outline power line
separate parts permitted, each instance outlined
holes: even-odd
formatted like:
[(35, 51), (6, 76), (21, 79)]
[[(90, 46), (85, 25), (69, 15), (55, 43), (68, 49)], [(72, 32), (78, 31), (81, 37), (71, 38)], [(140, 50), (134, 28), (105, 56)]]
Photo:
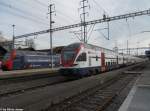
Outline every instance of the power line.
[(41, 5), (42, 6), (47, 7), (48, 5), (38, 0), (35, 0), (33, 1)]
[[(63, 19), (67, 21), (69, 20), (69, 17), (72, 21), (74, 18), (64, 13), (59, 10), (57, 10), (57, 14), (58, 13), (63, 16)], [(44, 7), (46, 7), (48, 6), (44, 3), (38, 0), (35, 0), (33, 1), (39, 4)], [(60, 4), (60, 2), (54, 1), (56, 2)], [(65, 5), (65, 7), (66, 7), (66, 6)], [(65, 17), (65, 18), (64, 19), (64, 17)], [(65, 19), (66, 18), (68, 19)], [(75, 20), (74, 19), (74, 21), (75, 21)]]
[[(100, 12), (102, 8), (103, 14), (104, 15), (105, 13), (108, 17), (109, 16), (108, 12), (99, 4), (100, 3), (95, 0), (92, 0), (95, 5), (97, 5), (97, 10), (98, 8)], [(107, 23), (108, 27), (108, 36), (107, 40), (109, 38), (109, 34), (110, 30), (109, 27), (109, 23)], [(118, 27), (116, 28), (120, 27), (120, 26), (116, 24), (117, 26), (114, 28)], [(119, 29), (120, 31), (120, 28)]]
[(130, 25), (127, 19), (126, 18), (127, 28), (129, 32), (129, 37), (131, 37), (132, 33), (131, 35), (131, 30)]
[(75, 21), (76, 21), (73, 17), (68, 15), (64, 13), (59, 10), (57, 10), (57, 14), (58, 13), (64, 17), (67, 18), (68, 21), (69, 19)]
[(28, 15), (35, 17), (36, 16), (33, 16), (33, 13), (30, 13), (15, 7), (9, 4), (3, 3), (5, 2), (0, 2), (0, 6), (1, 5), (7, 8), (11, 8), (10, 9), (15, 11), (21, 13)]
[[(57, 14), (57, 17), (59, 17), (60, 19), (58, 19), (58, 20), (62, 20), (63, 19), (63, 21), (65, 21), (67, 24), (69, 21), (70, 23), (74, 23), (75, 22), (75, 20), (73, 20), (74, 18), (71, 17), (65, 14), (63, 14), (63, 13), (57, 10), (57, 12), (58, 14)], [(57, 19), (56, 20), (57, 20)]]
[(79, 41), (83, 41), (81, 36), (82, 32), (81, 30), (77, 31), (70, 31), (70, 33), (72, 33), (76, 36)]
[(13, 12), (9, 10), (1, 9), (2, 12), (2, 10), (5, 11), (7, 13), (12, 15), (15, 16), (22, 18), (26, 20), (33, 21), (31, 22), (39, 23), (44, 25), (48, 25), (47, 24), (41, 21), (39, 21), (33, 18), (27, 17), (29, 16), (24, 16), (24, 15)]
[[(20, 9), (13, 6), (9, 4), (2, 2), (0, 2), (0, 5), (7, 8), (8, 9), (7, 11), (5, 10), (7, 12), (10, 14), (12, 14), (16, 16), (18, 16), (22, 18), (30, 20), (34, 22), (42, 23), (43, 24), (47, 24), (43, 22), (43, 19), (40, 20), (40, 18), (35, 16), (33, 16), (33, 14)], [(10, 8), (12, 10), (8, 11)], [(24, 16), (27, 15), (29, 16)], [(15, 13), (16, 12), (18, 13)], [(38, 19), (37, 20), (37, 18), (38, 18)]]
[[(32, 8), (32, 10), (34, 10), (34, 11), (38, 12), (38, 15), (40, 13), (43, 14), (43, 11), (47, 10), (47, 7), (48, 5), (46, 5), (46, 7), (39, 4), (37, 3), (36, 3), (36, 0), (34, 1), (33, 0), (32, 1), (31, 0), (30, 1), (27, 1), (27, 0), (17, 0), (17, 2), (15, 2), (15, 5), (16, 5), (16, 3), (20, 6), (21, 5), (24, 4), (24, 6), (29, 7), (29, 8)], [(34, 4), (36, 5), (33, 5), (33, 2), (35, 2)], [(38, 7), (38, 10), (35, 10)], [(32, 13), (33, 15), (34, 13)], [(43, 9), (41, 10), (41, 9)], [(33, 2), (32, 1), (33, 1)], [(36, 4), (35, 3), (36, 3)], [(39, 5), (40, 5), (40, 6)], [(40, 17), (41, 17), (41, 16)]]
[(91, 36), (95, 26), (95, 25), (94, 23), (89, 34), (89, 36), (87, 40), (88, 41), (89, 40)]
[[(59, 10), (57, 10), (57, 12), (59, 16), (56, 16), (61, 18), (59, 19), (64, 19), (62, 20), (66, 21), (67, 24), (69, 19), (70, 23), (73, 23), (70, 21), (74, 20), (75, 23), (76, 20), (74, 18), (66, 14)], [(47, 7), (48, 6), (44, 3), (38, 0), (34, 0), (34, 2), (35, 2), (43, 7)], [(61, 5), (63, 5), (59, 3), (61, 2), (54, 1), (60, 4)], [(66, 7), (66, 6), (65, 5), (65, 7)]]
[[(95, 0), (92, 1), (96, 4), (94, 5), (98, 5), (97, 6), (99, 10), (100, 12), (101, 10), (102, 9), (103, 11), (104, 13), (108, 14), (102, 6)], [(101, 8), (101, 9), (100, 9), (99, 8), (100, 8)]]

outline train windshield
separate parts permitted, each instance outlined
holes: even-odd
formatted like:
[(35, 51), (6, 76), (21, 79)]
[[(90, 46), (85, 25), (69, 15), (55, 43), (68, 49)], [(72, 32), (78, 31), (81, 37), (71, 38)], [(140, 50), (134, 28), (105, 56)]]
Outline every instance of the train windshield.
[(69, 45), (63, 49), (63, 51), (62, 56), (63, 54), (62, 58), (64, 62), (67, 62), (74, 59), (76, 56), (76, 50), (80, 47), (80, 43), (77, 43)]
[(73, 51), (64, 51), (63, 54), (63, 59), (64, 61), (73, 60), (73, 59), (75, 56), (75, 52)]

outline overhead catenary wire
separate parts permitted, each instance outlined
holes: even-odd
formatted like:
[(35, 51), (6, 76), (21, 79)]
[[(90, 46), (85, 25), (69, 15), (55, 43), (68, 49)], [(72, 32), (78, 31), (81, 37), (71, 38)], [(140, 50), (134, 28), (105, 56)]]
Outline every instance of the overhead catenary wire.
[[(99, 4), (100, 3), (95, 0), (92, 0), (93, 2), (97, 7), (96, 7), (100, 12), (102, 10), (104, 15), (105, 13), (107, 18), (109, 15), (107, 11)], [(118, 26), (115, 26), (115, 28), (118, 32), (118, 28), (120, 30), (119, 26), (120, 27), (117, 23), (116, 25)], [(110, 32), (108, 28), (108, 36), (109, 36), (109, 32)], [(101, 35), (104, 35), (102, 32)], [(107, 24), (109, 25), (109, 21)], [(105, 36), (104, 36), (105, 38), (107, 37)], [(109, 37), (107, 38), (109, 39)]]
[(95, 26), (95, 24), (93, 24), (93, 25), (90, 32), (89, 31), (89, 36), (87, 42), (89, 40), (91, 36)]
[[(30, 8), (33, 8), (30, 10), (34, 10), (34, 16), (35, 14), (35, 12), (39, 14), (43, 14), (43, 11), (47, 10), (47, 7), (42, 7), (44, 6), (37, 4), (39, 3), (34, 2), (34, 6), (32, 1), (22, 0), (15, 0), (18, 2), (14, 2), (16, 6), (21, 6), (19, 5), (25, 4), (23, 6)], [(38, 8), (38, 10), (36, 10), (34, 9)], [(36, 3), (36, 4), (35, 5), (35, 3)], [(32, 14), (33, 14), (33, 13), (32, 12)], [(41, 17), (41, 16), (40, 15), (40, 17)]]
[[(74, 20), (75, 22), (74, 18), (64, 13), (59, 10), (57, 10), (58, 15), (57, 13), (58, 16), (56, 17), (61, 19), (56, 19), (56, 22), (57, 20), (59, 24), (60, 23), (59, 25), (62, 23), (60, 22), (59, 21), (63, 19), (63, 22), (64, 20), (67, 24), (69, 20), (71, 24), (72, 22), (70, 21)], [(44, 3), (38, 0), (33, 0), (34, 2), (40, 5), (44, 8), (46, 7), (47, 9), (47, 5)]]
[[(67, 21), (68, 23), (68, 19), (70, 21), (74, 20), (72, 21), (74, 22), (78, 20), (76, 20), (71, 16), (68, 15), (64, 13), (60, 10), (56, 9), (57, 15), (59, 15), (61, 17), (62, 15), (63, 20)], [(48, 6), (44, 3), (38, 0), (35, 0), (33, 1), (39, 4), (44, 8), (45, 7), (46, 7)], [(61, 6), (62, 4), (60, 2), (54, 1), (60, 4)], [(73, 22), (69, 22), (71, 23)], [(65, 5), (65, 7), (66, 7), (66, 6)]]
[(64, 24), (64, 22), (68, 24), (68, 23), (72, 23), (71, 24), (77, 21), (72, 19), (74, 18), (71, 18), (71, 17), (64, 14), (59, 11), (57, 11), (57, 17), (56, 21), (63, 21)]
[(40, 24), (46, 26), (44, 25), (48, 25), (47, 24), (40, 21), (38, 21), (32, 18), (30, 18), (26, 16), (16, 13), (13, 12), (9, 10), (1, 9), (2, 10), (5, 12), (14, 16), (16, 16), (23, 19), (28, 20), (31, 22), (31, 21), (35, 23), (38, 23), (40, 26)]
[(108, 15), (108, 11), (107, 13), (106, 11), (96, 0), (92, 0), (95, 4), (96, 6), (97, 4), (97, 8), (100, 12), (101, 10), (101, 8), (103, 12)]
[[(92, 0), (95, 5), (97, 6), (96, 9), (98, 9), (98, 13), (99, 12), (103, 11), (103, 15), (102, 13), (103, 16), (103, 20), (104, 19), (108, 17), (109, 17), (109, 15), (107, 11), (95, 0)], [(109, 32), (110, 34), (109, 27), (109, 22), (107, 22), (107, 28), (103, 28), (103, 29), (107, 29), (108, 31), (108, 37), (107, 37), (101, 32), (99, 32), (102, 36), (108, 40), (109, 40)]]
[(6, 11), (5, 12), (13, 15), (16, 16), (29, 20), (33, 22), (40, 23), (46, 25), (47, 25), (47, 23), (42, 21), (44, 20), (39, 18), (39, 17), (31, 15), (33, 14), (31, 13), (30, 13), (15, 7), (11, 5), (0, 1), (0, 5), (4, 7), (4, 8), (0, 10)]
[(132, 33), (131, 30), (130, 25), (127, 19), (126, 18), (127, 28), (129, 33), (129, 37), (131, 37)]
[(38, 0), (32, 0), (35, 2), (41, 5), (42, 6), (44, 6), (45, 8), (49, 5), (47, 4), (46, 4)]

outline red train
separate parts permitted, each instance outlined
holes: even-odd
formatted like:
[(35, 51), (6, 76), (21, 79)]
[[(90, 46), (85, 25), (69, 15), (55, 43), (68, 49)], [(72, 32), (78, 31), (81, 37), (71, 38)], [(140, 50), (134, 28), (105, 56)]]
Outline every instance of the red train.
[[(51, 60), (50, 62), (51, 55), (47, 52), (31, 51), (25, 51), (15, 50), (10, 51), (12, 52), (7, 53), (4, 57), (3, 61), (2, 62), (2, 69), (5, 70), (15, 70), (36, 68), (47, 68), (51, 66)], [(60, 55), (54, 55), (53, 58), (54, 58), (53, 61), (53, 65), (55, 66), (59, 66), (60, 64)]]

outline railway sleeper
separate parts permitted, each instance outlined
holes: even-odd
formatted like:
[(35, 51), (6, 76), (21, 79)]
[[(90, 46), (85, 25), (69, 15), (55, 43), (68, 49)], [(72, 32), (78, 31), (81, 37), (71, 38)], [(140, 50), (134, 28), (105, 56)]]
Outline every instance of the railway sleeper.
[[(98, 106), (94, 104), (90, 105), (92, 104), (80, 103), (78, 104), (80, 105), (76, 105), (71, 108), (71, 109), (75, 107), (77, 106), (83, 108), (87, 110), (94, 110), (96, 106), (97, 107)], [(73, 110), (69, 110), (71, 111)]]
[(112, 100), (117, 96), (115, 95), (111, 97), (106, 99), (103, 103), (104, 104), (99, 105), (96, 109), (96, 111), (102, 111), (105, 107), (109, 106), (107, 105), (110, 104)]

